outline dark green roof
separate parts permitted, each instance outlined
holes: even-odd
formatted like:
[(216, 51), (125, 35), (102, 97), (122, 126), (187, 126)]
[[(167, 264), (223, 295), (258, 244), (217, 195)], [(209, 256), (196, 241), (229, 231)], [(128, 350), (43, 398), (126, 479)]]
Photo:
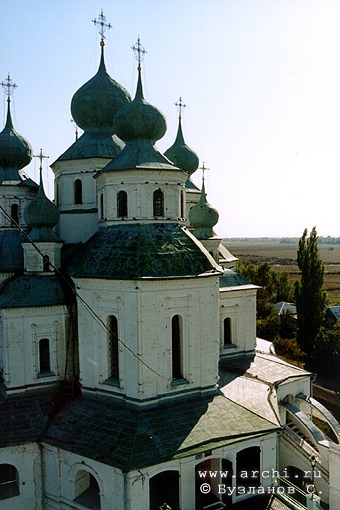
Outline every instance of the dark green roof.
[(196, 276), (208, 272), (215, 274), (220, 268), (210, 260), (202, 249), (200, 244), (185, 227), (175, 224), (154, 223), (152, 224), (131, 224), (112, 226), (100, 229), (83, 247), (70, 263), (69, 272), (73, 277), (116, 279), (128, 279)]
[(0, 230), (0, 272), (15, 272), (23, 270), (24, 265), (22, 244), (23, 238), (20, 233), (16, 230)]
[(193, 455), (237, 441), (271, 432), (279, 428), (268, 421), (233, 402), (222, 395), (208, 397), (198, 396), (160, 404), (152, 408), (140, 409), (111, 399), (84, 397), (70, 404), (55, 417), (47, 431), (45, 441), (83, 456), (126, 470), (136, 469), (173, 459)]
[(178, 168), (173, 165), (166, 157), (162, 155), (154, 145), (147, 140), (128, 140), (124, 148), (117, 157), (107, 164), (103, 171), (121, 170), (130, 169), (158, 169), (174, 170), (178, 171)]
[(168, 158), (174, 163), (174, 165), (184, 170), (190, 175), (194, 173), (197, 169), (199, 165), (199, 160), (198, 156), (191, 148), (187, 146), (184, 140), (182, 128), (181, 123), (181, 119), (179, 119), (178, 129), (176, 139), (174, 144), (163, 154)]
[(0, 308), (21, 308), (39, 306), (43, 306), (60, 305), (65, 304), (65, 297), (63, 289), (59, 279), (53, 275), (22, 275), (24, 276), (14, 277), (4, 282), (0, 291)]
[(234, 287), (247, 285), (251, 285), (251, 283), (244, 277), (238, 273), (232, 270), (228, 269), (223, 274), (219, 279), (219, 286), (220, 288), (229, 287)]
[(112, 136), (112, 131), (104, 128), (98, 128), (94, 129), (89, 129), (82, 134), (77, 141), (76, 141), (59, 157), (57, 161), (62, 161), (95, 158), (102, 158), (113, 159), (118, 155), (124, 146), (124, 143), (115, 135)]

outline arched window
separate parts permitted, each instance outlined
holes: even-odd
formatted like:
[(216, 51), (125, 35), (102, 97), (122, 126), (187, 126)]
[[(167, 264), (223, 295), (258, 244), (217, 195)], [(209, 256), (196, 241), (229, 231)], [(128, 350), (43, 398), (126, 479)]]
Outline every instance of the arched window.
[(77, 204), (81, 204), (83, 203), (82, 190), (82, 182), (80, 179), (76, 179), (74, 182), (74, 203)]
[[(256, 487), (260, 486), (261, 480), (261, 451), (259, 446), (253, 446), (242, 450), (237, 453), (236, 458), (236, 476), (237, 486), (243, 486), (248, 487), (251, 485)], [(242, 472), (252, 473), (252, 476), (247, 478), (242, 477)]]
[(51, 371), (50, 356), (50, 350), (49, 339), (45, 338), (39, 340), (39, 373), (42, 374), (50, 373)]
[(232, 344), (232, 335), (231, 324), (231, 320), (228, 316), (228, 318), (225, 318), (223, 324), (223, 334), (224, 346), (227, 346)]
[(149, 510), (157, 510), (160, 508), (171, 508), (171, 510), (179, 510), (179, 472), (174, 470), (167, 470), (169, 471), (164, 471), (150, 478), (149, 482), (150, 500)]
[(50, 259), (48, 255), (44, 255), (43, 258), (43, 271), (45, 272), (50, 271)]
[(159, 217), (164, 216), (164, 197), (163, 192), (159, 189), (153, 192), (153, 216), (155, 217)]
[(0, 464), (0, 500), (13, 497), (19, 495), (19, 481), (18, 472), (14, 465), (6, 464)]
[(101, 193), (100, 198), (100, 219), (104, 219), (104, 197), (103, 193)]
[(88, 508), (95, 510), (100, 510), (101, 506), (100, 501), (100, 492), (98, 483), (95, 477), (90, 473), (84, 470), (80, 470), (77, 474), (75, 480), (75, 501), (80, 504)]
[(17, 204), (12, 204), (11, 207), (11, 215), (12, 225), (18, 224), (19, 222), (19, 205)]
[(171, 324), (172, 344), (172, 379), (175, 380), (179, 379), (183, 379), (182, 356), (182, 328), (181, 319), (179, 315), (173, 315)]
[(123, 190), (122, 190), (118, 192), (117, 197), (117, 217), (121, 218), (126, 217), (128, 216), (128, 212), (127, 193)]
[(185, 207), (184, 196), (184, 192), (185, 191), (181, 190), (180, 197), (180, 215), (181, 219), (184, 219), (185, 215)]
[(111, 314), (108, 319), (108, 324), (109, 332), (108, 337), (109, 343), (108, 341), (109, 351), (109, 368), (108, 366), (109, 371), (108, 378), (112, 379), (119, 380), (119, 349), (118, 322), (117, 317)]

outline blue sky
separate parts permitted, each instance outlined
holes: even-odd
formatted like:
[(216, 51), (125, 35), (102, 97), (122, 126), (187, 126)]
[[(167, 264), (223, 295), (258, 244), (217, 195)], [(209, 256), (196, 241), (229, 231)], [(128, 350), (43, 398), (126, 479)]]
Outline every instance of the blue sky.
[[(206, 174), (206, 188), (209, 202), (219, 210), (220, 218), (216, 230), (222, 237), (249, 236), (301, 236), (303, 229), (316, 225), (319, 235), (340, 236), (340, 42), (339, 38), (340, 8), (338, 0), (164, 0), (109, 0), (74, 0), (42, 1), (13, 0), (2, 5), (0, 81), (6, 79), (8, 71), (18, 87), (13, 95), (13, 116), (16, 129), (29, 140), (36, 155), (41, 147), (51, 163), (74, 141), (74, 129), (71, 122), (70, 101), (77, 89), (97, 72), (100, 52), (98, 30), (90, 20), (98, 17), (102, 7), (113, 28), (107, 32), (106, 61), (108, 72), (134, 95), (136, 80), (136, 63), (131, 47), (139, 36), (147, 52), (143, 64), (143, 80), (146, 99), (161, 110), (167, 118), (168, 131), (156, 146), (163, 152), (174, 142), (177, 126), (177, 111), (174, 104), (181, 95), (186, 106), (183, 116), (183, 127), (186, 141), (210, 170)], [(38, 175), (38, 163), (36, 159), (26, 170), (35, 180)], [(51, 190), (54, 175), (46, 168), (45, 184)], [(1, 119), (4, 124), (6, 103), (2, 91)], [(202, 172), (197, 171), (192, 179), (199, 184)]]

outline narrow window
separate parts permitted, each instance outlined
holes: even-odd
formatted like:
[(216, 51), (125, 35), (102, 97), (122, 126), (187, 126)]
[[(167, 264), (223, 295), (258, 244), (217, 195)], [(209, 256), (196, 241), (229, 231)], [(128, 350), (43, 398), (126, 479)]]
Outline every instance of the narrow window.
[(18, 472), (14, 465), (7, 464), (0, 464), (0, 500), (12, 497), (19, 495)]
[(153, 216), (158, 217), (164, 216), (164, 199), (163, 192), (159, 189), (153, 192)]
[(55, 185), (55, 197), (54, 201), (57, 206), (59, 205), (59, 186), (57, 182)]
[(18, 224), (19, 222), (19, 205), (17, 204), (12, 204), (11, 207), (11, 219), (12, 225)]
[(180, 215), (181, 219), (184, 219), (185, 214), (184, 211), (184, 194), (183, 190), (181, 190), (180, 197)]
[(43, 258), (43, 271), (45, 272), (50, 271), (50, 259), (48, 255), (44, 255)]
[(44, 338), (39, 341), (39, 370), (40, 374), (44, 374), (49, 373), (51, 372), (50, 357), (50, 352), (49, 339), (45, 338)]
[(180, 315), (175, 315), (172, 319), (172, 353), (172, 379), (183, 379), (182, 362), (182, 345), (181, 324)]
[(118, 192), (117, 197), (117, 217), (121, 218), (126, 217), (128, 216), (127, 197), (127, 193), (123, 190), (122, 190)]
[(80, 179), (76, 179), (74, 183), (74, 203), (77, 204), (81, 204), (83, 203), (82, 192), (82, 182)]
[(223, 333), (224, 337), (224, 346), (231, 345), (232, 343), (231, 321), (231, 320), (229, 317), (224, 319), (224, 329)]
[(100, 198), (100, 218), (103, 219), (104, 219), (104, 198), (103, 193), (101, 193)]
[(114, 315), (110, 315), (108, 320), (109, 334), (109, 378), (119, 380), (119, 352), (118, 345), (119, 340), (118, 331), (118, 320)]

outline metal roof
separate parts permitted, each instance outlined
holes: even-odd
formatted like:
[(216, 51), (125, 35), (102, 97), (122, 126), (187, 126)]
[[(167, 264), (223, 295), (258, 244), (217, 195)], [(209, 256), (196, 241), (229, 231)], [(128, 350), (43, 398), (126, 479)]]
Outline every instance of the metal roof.
[(151, 224), (129, 224), (113, 226), (100, 229), (80, 250), (71, 261), (68, 270), (72, 277), (115, 279), (129, 279), (197, 276), (209, 272), (215, 274), (221, 269), (205, 251), (202, 246), (186, 228), (176, 224), (155, 223)]

